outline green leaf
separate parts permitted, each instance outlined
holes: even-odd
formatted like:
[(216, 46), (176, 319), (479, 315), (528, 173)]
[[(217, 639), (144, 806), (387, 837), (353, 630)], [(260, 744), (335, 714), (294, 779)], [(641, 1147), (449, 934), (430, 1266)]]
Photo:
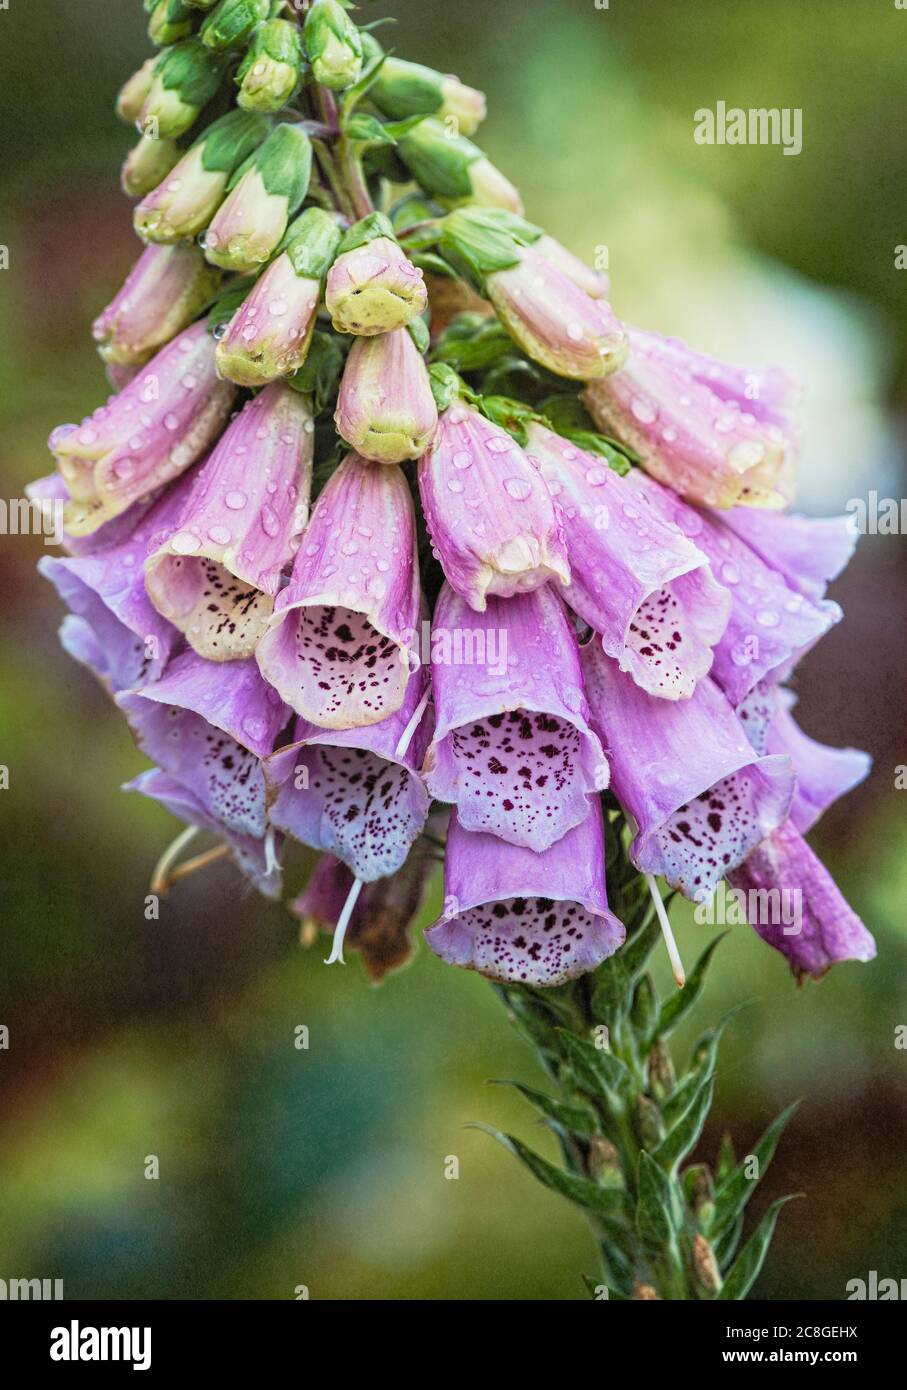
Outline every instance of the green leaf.
[(625, 1214), (626, 1194), (620, 1189), (601, 1187), (585, 1178), (558, 1168), (543, 1158), (514, 1137), (481, 1123), (469, 1125), (488, 1134), (517, 1157), (542, 1184), (592, 1213), (603, 1227), (623, 1236), (626, 1232)]
[(730, 1262), (739, 1243), (744, 1227), (744, 1216), (741, 1214), (734, 1223), (718, 1236), (711, 1236), (710, 1238), (715, 1256), (719, 1264), (720, 1269), (724, 1270)]
[(233, 281), (215, 296), (208, 314), (208, 328), (213, 334), (221, 326), (228, 323), (247, 296), (255, 283), (256, 277), (249, 276)]
[(557, 1032), (563, 1045), (564, 1051), (580, 1086), (594, 1094), (600, 1095), (604, 1091), (619, 1092), (628, 1089), (631, 1078), (626, 1066), (610, 1051), (598, 1047), (592, 1042), (577, 1037), (572, 1033), (559, 1028)]
[(683, 1215), (676, 1188), (669, 1177), (649, 1153), (642, 1151), (640, 1155), (638, 1174), (638, 1196), (636, 1214), (636, 1225), (640, 1236), (650, 1247), (662, 1249), (670, 1244), (681, 1226)]
[(745, 1299), (760, 1272), (772, 1238), (780, 1209), (788, 1202), (795, 1199), (797, 1193), (778, 1199), (767, 1209), (753, 1234), (743, 1248), (726, 1277), (717, 1299), (739, 1301)]
[(572, 1106), (563, 1103), (519, 1081), (510, 1079), (493, 1080), (488, 1084), (513, 1086), (543, 1115), (564, 1132), (588, 1139), (601, 1131), (593, 1112), (588, 1107)]
[[(716, 1190), (715, 1198), (716, 1214), (711, 1231), (721, 1233), (733, 1223), (744, 1209), (753, 1191), (767, 1170), (786, 1124), (799, 1106), (798, 1101), (790, 1105), (771, 1123), (752, 1150)], [(758, 1178), (749, 1178), (746, 1173), (746, 1168), (754, 1156), (758, 1161)]]
[(332, 400), (336, 392), (342, 372), (346, 353), (346, 345), (343, 339), (333, 334), (317, 330), (314, 334), (304, 363), (295, 374), (288, 379), (288, 383), (293, 389), (307, 394), (311, 393), (314, 398), (314, 412), (318, 416)]
[(389, 134), (385, 125), (375, 116), (362, 112), (355, 112), (348, 120), (345, 127), (345, 134), (349, 140), (357, 143), (380, 144), (394, 145), (395, 141), (393, 136)]
[(653, 1154), (653, 1158), (669, 1172), (673, 1173), (678, 1165), (695, 1146), (699, 1139), (712, 1102), (714, 1082), (708, 1077), (698, 1088), (684, 1111)]
[(660, 1012), (657, 1029), (657, 1036), (666, 1036), (674, 1029), (693, 1007), (702, 991), (707, 971), (715, 950), (720, 942), (728, 933), (724, 932), (715, 938), (701, 955), (683, 989), (678, 991), (665, 1001)]

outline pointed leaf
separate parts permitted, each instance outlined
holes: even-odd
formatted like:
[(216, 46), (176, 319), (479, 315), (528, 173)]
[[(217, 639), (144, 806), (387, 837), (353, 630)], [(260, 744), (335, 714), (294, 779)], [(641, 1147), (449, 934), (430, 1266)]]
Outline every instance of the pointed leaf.
[(683, 989), (676, 991), (662, 1006), (659, 1017), (657, 1031), (658, 1036), (667, 1036), (692, 1009), (702, 991), (707, 971), (715, 950), (720, 941), (729, 933), (725, 932), (716, 937), (701, 955)]
[(737, 1301), (744, 1300), (760, 1272), (772, 1238), (780, 1209), (789, 1201), (795, 1199), (796, 1194), (779, 1198), (767, 1209), (753, 1234), (743, 1248), (724, 1281), (722, 1289), (718, 1297), (721, 1301), (733, 1300)]
[(543, 1158), (514, 1137), (483, 1124), (474, 1124), (469, 1127), (480, 1129), (495, 1139), (517, 1157), (542, 1184), (592, 1213), (603, 1228), (617, 1235), (626, 1235), (626, 1225), (623, 1218), (626, 1206), (625, 1193), (620, 1189), (603, 1188), (583, 1177), (558, 1168)]
[(581, 1088), (600, 1094), (604, 1091), (625, 1091), (630, 1083), (630, 1075), (625, 1065), (611, 1052), (562, 1029), (557, 1029), (566, 1055)]
[(699, 1139), (712, 1102), (714, 1081), (708, 1077), (694, 1094), (685, 1110), (653, 1154), (653, 1158), (669, 1172), (673, 1173), (678, 1165), (695, 1146)]
[[(751, 1194), (769, 1166), (784, 1128), (799, 1105), (799, 1101), (789, 1106), (771, 1123), (752, 1150), (716, 1191), (715, 1199), (716, 1213), (712, 1228), (713, 1232), (720, 1233), (733, 1223), (743, 1210)], [(758, 1161), (758, 1178), (747, 1177), (746, 1166), (753, 1156)]]
[(508, 1079), (493, 1081), (489, 1084), (513, 1086), (543, 1115), (562, 1131), (585, 1139), (590, 1138), (600, 1130), (595, 1116), (591, 1110), (585, 1107), (567, 1105), (519, 1081)]
[(682, 1211), (676, 1188), (665, 1172), (646, 1151), (641, 1151), (638, 1172), (638, 1196), (636, 1214), (636, 1225), (641, 1238), (652, 1247), (662, 1249), (671, 1243), (682, 1222)]

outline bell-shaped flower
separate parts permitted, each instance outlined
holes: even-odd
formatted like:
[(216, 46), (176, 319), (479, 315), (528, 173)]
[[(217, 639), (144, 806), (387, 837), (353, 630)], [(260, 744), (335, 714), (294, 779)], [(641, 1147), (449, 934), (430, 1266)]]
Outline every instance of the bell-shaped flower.
[(426, 309), (427, 294), (422, 271), (411, 262), (396, 241), (389, 221), (381, 213), (375, 213), (353, 225), (340, 242), (339, 253), (327, 276), (325, 299), (334, 326), (338, 331), (367, 336), (390, 332), (407, 324)]
[(255, 651), (263, 675), (299, 715), (322, 728), (345, 729), (383, 721), (402, 706), (414, 656), (414, 637), (421, 610), (414, 507), (406, 480), (397, 465), (375, 466), (351, 452), (334, 472), (318, 497), (288, 585), (279, 595), (268, 629)]
[(790, 500), (789, 475), (797, 449), (791, 433), (772, 420), (760, 419), (752, 408), (746, 410), (734, 398), (725, 398), (702, 376), (700, 355), (686, 353), (684, 346), (635, 329), (629, 329), (630, 358), (620, 372), (587, 387), (584, 399), (598, 427), (621, 438), (638, 452), (645, 470), (689, 500), (720, 508), (744, 505), (780, 509)]
[(597, 798), (585, 819), (551, 847), (541, 853), (499, 840), (495, 835), (469, 832), (452, 814), (447, 839), (444, 881), (444, 916), (425, 932), (428, 946), (446, 962), (475, 970), (496, 981), (553, 987), (594, 969), (623, 944), (626, 929), (609, 909), (606, 892), (602, 813)]
[(477, 611), (483, 611), (489, 596), (507, 597), (539, 588), (552, 578), (568, 584), (570, 575), (563, 535), (552, 497), (538, 468), (509, 433), (457, 398), (442, 412), (432, 443), (419, 465), (419, 484), (423, 510), (434, 548), (451, 587)]
[(308, 355), (325, 277), (337, 250), (341, 234), (336, 218), (321, 208), (307, 208), (290, 229), (286, 249), (268, 266), (236, 311), (217, 345), (216, 360), (220, 374), (241, 385), (256, 388), (297, 371)]
[(203, 244), (207, 260), (225, 269), (245, 273), (257, 272), (273, 255), (286, 233), (290, 219), (300, 207), (307, 193), (311, 173), (312, 151), (310, 139), (299, 124), (285, 122), (278, 125), (239, 172), (237, 180), (205, 232)]
[[(728, 874), (728, 882), (746, 904), (748, 919), (761, 938), (786, 957), (795, 976), (820, 977), (834, 964), (846, 960), (869, 961), (877, 955), (873, 937), (848, 904), (830, 875), (790, 819), (761, 842), (741, 865)], [(794, 910), (782, 911), (785, 898)]]
[(143, 567), (147, 554), (173, 531), (195, 479), (188, 473), (167, 489), (128, 535), (104, 547), (80, 555), (44, 557), (39, 563), (39, 571), (51, 581), (77, 621), (66, 621), (60, 637), (69, 654), (89, 667), (112, 693), (137, 687), (158, 680), (181, 639), (179, 632), (154, 609), (145, 589)]
[(781, 513), (750, 508), (734, 508), (720, 514), (722, 523), (733, 531), (772, 568), (781, 574), (790, 587), (817, 602), (824, 597), (828, 584), (844, 570), (852, 557), (859, 535), (854, 517), (850, 515), (815, 518), (789, 513)]
[(426, 713), (428, 674), (426, 670), (409, 681), (403, 705), (396, 713), (378, 723), (345, 730), (325, 730), (300, 719), (296, 725), (292, 743), (280, 749), (264, 766), (270, 794), (269, 818), (274, 826), (303, 843), (339, 857), (357, 878), (368, 884), (401, 868), (414, 841), (424, 828), (431, 802), (419, 769), (432, 732), (431, 716)]
[(687, 698), (712, 665), (712, 648), (726, 629), (731, 604), (730, 595), (712, 577), (705, 554), (650, 507), (641, 508), (633, 492), (603, 459), (586, 452), (537, 423), (528, 426), (527, 454), (538, 464), (562, 518), (571, 578), (563, 596), (572, 609), (600, 635), (604, 649), (644, 690), (667, 699)]
[[(366, 884), (357, 899), (349, 920), (344, 945), (360, 955), (371, 982), (377, 984), (390, 972), (406, 964), (413, 952), (411, 935), (433, 865), (433, 860), (420, 840), (396, 873)], [(329, 854), (322, 854), (319, 859), (304, 890), (290, 905), (290, 911), (300, 919), (300, 936), (306, 944), (319, 932), (333, 934), (354, 884), (354, 876), (345, 863)]]
[(190, 651), (174, 658), (161, 680), (138, 691), (125, 691), (117, 697), (141, 750), (165, 773), (187, 788), (209, 818), (231, 834), (264, 841), (267, 830), (265, 783), (261, 761), (271, 753), (289, 715), (276, 693), (265, 684), (252, 660), (213, 665)]
[(338, 434), (363, 457), (381, 463), (393, 463), (420, 457), (431, 442), (438, 420), (437, 410), (424, 360), (407, 328), (400, 328), (386, 334), (355, 339), (346, 360), (338, 396), (335, 417)]
[(206, 228), (224, 199), (231, 176), (262, 143), (270, 128), (266, 117), (253, 113), (233, 111), (211, 124), (166, 176), (143, 199), (134, 212), (133, 219), (136, 233), (146, 241), (165, 244), (194, 238)]
[(812, 600), (786, 582), (784, 575), (766, 562), (719, 517), (684, 503), (670, 488), (662, 487), (637, 468), (625, 480), (637, 495), (641, 507), (654, 507), (663, 518), (670, 520), (708, 557), (714, 578), (730, 593), (732, 603), (726, 629), (715, 646), (711, 675), (734, 706), (739, 705), (750, 691), (769, 674), (776, 681), (784, 678), (788, 671), (843, 616), (839, 605), (829, 600)]
[(637, 826), (630, 858), (642, 873), (660, 875), (691, 900), (702, 901), (730, 869), (742, 863), (751, 850), (786, 819), (793, 795), (794, 773), (788, 757), (757, 756), (732, 708), (708, 676), (700, 681), (688, 700), (672, 702), (657, 699), (635, 686), (593, 639), (582, 650), (586, 692), (592, 712), (592, 724), (600, 734), (610, 762), (614, 793)]
[(199, 472), (198, 481), (182, 511), (177, 528), (146, 562), (147, 593), (158, 611), (184, 633), (194, 650), (211, 661), (224, 662), (251, 656), (271, 617), (283, 570), (292, 562), (308, 517), (314, 438), (310, 398), (276, 382), (249, 402), (231, 424)]
[(66, 528), (74, 535), (86, 535), (184, 472), (208, 449), (228, 418), (236, 387), (216, 377), (214, 343), (203, 322), (196, 323), (171, 342), (117, 395), (77, 426), (61, 426), (53, 432), (48, 443), (72, 498), (66, 509)]
[(477, 614), (446, 585), (437, 602), (431, 636), (432, 677), (436, 722), (435, 733), (425, 761), (426, 782), (435, 799), (455, 804), (464, 830), (489, 833), (541, 853), (589, 815), (591, 802), (609, 783), (608, 765), (599, 739), (590, 726), (577, 644), (563, 604), (551, 586), (507, 599), (491, 599), (482, 614)]
[(94, 322), (92, 331), (101, 356), (106, 362), (121, 365), (142, 365), (157, 351), (195, 320), (211, 299), (220, 282), (220, 273), (209, 268), (196, 245), (185, 243), (171, 246), (149, 246), (139, 258), (116, 297)]

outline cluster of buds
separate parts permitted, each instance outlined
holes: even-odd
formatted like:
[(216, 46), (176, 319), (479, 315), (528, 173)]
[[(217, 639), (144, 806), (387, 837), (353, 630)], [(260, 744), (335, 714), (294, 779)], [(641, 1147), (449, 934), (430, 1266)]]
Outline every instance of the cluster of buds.
[[(155, 766), (130, 785), (220, 843), (263, 894), (279, 894), (282, 842), (293, 836), (325, 854), (296, 908), (307, 934), (324, 928), (363, 952), (373, 976), (401, 962), (437, 844), (446, 837), (444, 915), (426, 934), (437, 955), (500, 981), (555, 986), (599, 966), (625, 939), (605, 884), (605, 838), (620, 811), (633, 832), (627, 851), (637, 872), (700, 903), (724, 880), (760, 890), (800, 885), (811, 906), (798, 937), (752, 923), (803, 974), (874, 953), (873, 943), (803, 839), (827, 806), (869, 771), (863, 754), (819, 746), (793, 723), (789, 683), (797, 662), (842, 615), (824, 593), (853, 550), (849, 527), (788, 514), (796, 449), (793, 384), (782, 371), (738, 369), (618, 320), (608, 301), (608, 280), (523, 216), (520, 194), (471, 140), (486, 111), (484, 97), (455, 78), (386, 54), (339, 0), (285, 7), (266, 0), (154, 0), (146, 5), (156, 55), (122, 88), (117, 111), (142, 134), (122, 173), (144, 249), (121, 291), (95, 322), (95, 339), (120, 391), (79, 425), (59, 426), (50, 440), (58, 471), (34, 490), (65, 502), (65, 556), (41, 565), (70, 608), (62, 641), (104, 683)], [(395, 184), (414, 186), (386, 216)], [(166, 887), (169, 857), (154, 878)]]

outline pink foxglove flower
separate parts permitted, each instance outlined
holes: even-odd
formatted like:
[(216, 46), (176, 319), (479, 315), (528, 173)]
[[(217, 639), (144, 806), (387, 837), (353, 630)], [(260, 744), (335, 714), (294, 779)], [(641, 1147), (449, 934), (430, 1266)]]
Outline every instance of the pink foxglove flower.
[(544, 851), (590, 814), (591, 802), (608, 784), (608, 765), (598, 738), (590, 726), (577, 644), (562, 602), (550, 585), (509, 599), (492, 599), (479, 615), (446, 585), (436, 605), (432, 635), (432, 678), (437, 728), (424, 764), (429, 788), (435, 799), (456, 804), (460, 825), (469, 832), (486, 831), (536, 852)]
[(423, 273), (412, 263), (393, 237), (392, 228), (385, 218), (376, 213), (356, 224), (344, 237), (340, 245), (340, 253), (328, 272), (325, 295), (326, 306), (338, 331), (364, 336), (386, 333), (405, 326), (427, 307), (427, 294)]
[(444, 877), (445, 915), (426, 932), (427, 945), (447, 963), (476, 970), (492, 979), (546, 986), (558, 985), (593, 969), (622, 945), (626, 931), (607, 906), (601, 809), (596, 801), (583, 821), (543, 853), (499, 840), (494, 835), (468, 832), (452, 815), (448, 835)]
[(751, 924), (762, 938), (786, 957), (795, 975), (819, 977), (835, 963), (847, 960), (869, 961), (875, 957), (876, 947), (872, 936), (847, 903), (831, 876), (804, 840), (791, 820), (766, 837), (750, 854), (745, 862), (727, 875), (730, 886), (745, 895), (746, 904), (764, 902), (768, 893), (795, 895), (799, 908), (799, 920), (788, 923), (770, 920), (773, 914), (756, 911), (751, 912)]
[(396, 465), (377, 466), (350, 453), (328, 481), (316, 503), (288, 585), (278, 597), (268, 630), (258, 644), (256, 656), (264, 676), (299, 715), (322, 728), (343, 729), (382, 721), (403, 705), (413, 659), (412, 639), (421, 612), (413, 503), (405, 478)]
[(712, 577), (705, 554), (651, 508), (640, 506), (631, 488), (602, 459), (588, 453), (535, 422), (529, 426), (527, 452), (539, 466), (563, 522), (571, 579), (562, 593), (572, 609), (600, 635), (605, 651), (644, 689), (667, 700), (687, 698), (712, 665), (712, 649), (727, 628), (731, 597)]
[(313, 428), (310, 398), (276, 382), (250, 401), (231, 424), (199, 472), (197, 484), (183, 507), (177, 527), (145, 565), (148, 595), (159, 612), (184, 633), (194, 650), (212, 661), (231, 661), (251, 656), (271, 617), (283, 570), (293, 561), (307, 520), (313, 456)]
[(802, 834), (808, 833), (831, 805), (862, 782), (870, 773), (872, 760), (866, 752), (852, 748), (839, 748), (823, 744), (805, 734), (790, 712), (796, 701), (796, 695), (780, 687), (777, 692), (777, 706), (766, 730), (765, 751), (771, 754), (783, 754), (790, 757), (796, 776), (796, 784), (789, 818)]
[(409, 681), (404, 702), (397, 712), (378, 723), (345, 730), (322, 729), (303, 720), (297, 721), (292, 741), (265, 763), (265, 776), (272, 793), (269, 815), (272, 824), (301, 842), (339, 857), (357, 878), (368, 884), (400, 869), (427, 820), (430, 798), (419, 770), (432, 730), (431, 718), (426, 712), (427, 672)]
[(605, 380), (589, 385), (584, 398), (598, 427), (623, 439), (639, 453), (645, 470), (689, 500), (723, 509), (740, 504), (781, 509), (791, 500), (789, 474), (797, 451), (791, 427), (778, 424), (776, 418), (759, 418), (752, 406), (745, 408), (735, 399), (722, 396), (703, 377), (700, 354), (687, 355), (683, 346), (631, 328), (629, 332), (630, 356), (622, 370)]
[(118, 294), (93, 324), (93, 334), (103, 360), (118, 365), (141, 365), (192, 322), (211, 299), (220, 281), (220, 274), (207, 266), (198, 247), (183, 243), (171, 246), (149, 246), (136, 263)]
[(781, 574), (790, 587), (816, 602), (823, 598), (828, 584), (842, 572), (852, 557), (858, 537), (856, 523), (852, 515), (813, 518), (791, 513), (779, 513), (751, 508), (734, 508), (721, 514), (721, 523), (733, 531), (770, 567)]
[(451, 587), (477, 611), (483, 611), (489, 596), (507, 597), (536, 589), (552, 578), (566, 584), (570, 577), (563, 536), (552, 499), (539, 470), (507, 432), (458, 399), (443, 412), (431, 446), (419, 465), (419, 484), (424, 514), (434, 547)]
[(196, 323), (164, 348), (121, 392), (78, 426), (63, 426), (54, 431), (48, 442), (73, 501), (66, 508), (66, 528), (74, 535), (88, 534), (144, 497), (181, 474), (207, 450), (227, 420), (236, 387), (218, 379), (215, 369), (214, 342), (203, 323)]
[(429, 445), (437, 426), (438, 414), (424, 361), (408, 330), (402, 327), (389, 333), (355, 340), (347, 358), (339, 391), (335, 418), (338, 434), (363, 457), (382, 463), (393, 463), (420, 457)]
[(785, 820), (791, 804), (795, 779), (789, 759), (781, 755), (758, 757), (731, 707), (707, 676), (687, 701), (660, 701), (635, 686), (593, 639), (582, 650), (585, 684), (594, 726), (599, 730), (611, 765), (613, 790), (624, 809), (634, 818), (637, 828), (630, 855), (641, 872), (660, 875), (690, 899), (701, 900), (767, 835)]

